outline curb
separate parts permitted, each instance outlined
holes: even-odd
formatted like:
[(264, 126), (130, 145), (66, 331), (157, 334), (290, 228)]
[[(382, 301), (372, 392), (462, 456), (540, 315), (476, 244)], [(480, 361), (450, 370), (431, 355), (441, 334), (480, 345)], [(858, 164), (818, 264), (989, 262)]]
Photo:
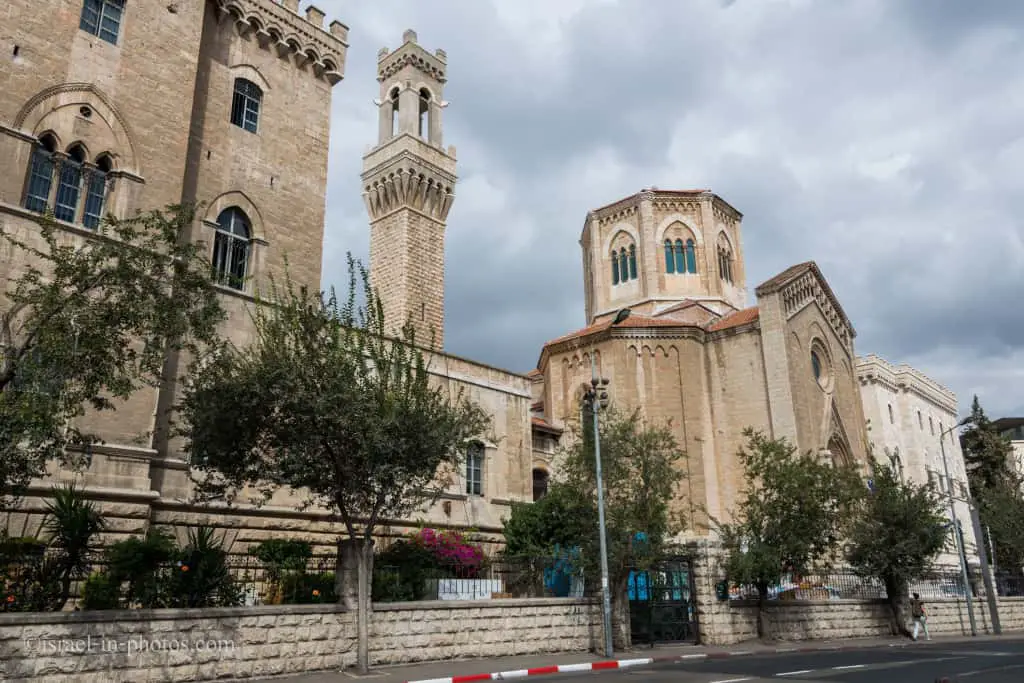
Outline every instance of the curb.
[(862, 645), (778, 648), (758, 650), (720, 651), (682, 655), (600, 661), (563, 665), (556, 665), (498, 672), (409, 681), (405, 683), (470, 683), (493, 680), (509, 680), (531, 676), (622, 669), (660, 664), (731, 658), (740, 656), (860, 650), (886, 647), (893, 648), (907, 648), (911, 643), (898, 643)]

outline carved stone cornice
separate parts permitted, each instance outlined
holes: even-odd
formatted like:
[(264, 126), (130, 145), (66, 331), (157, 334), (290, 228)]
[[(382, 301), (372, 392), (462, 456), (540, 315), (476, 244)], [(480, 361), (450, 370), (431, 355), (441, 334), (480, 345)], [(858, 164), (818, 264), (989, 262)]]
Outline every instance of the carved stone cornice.
[(406, 66), (411, 66), (418, 70), (428, 74), (440, 83), (446, 83), (446, 62), (439, 57), (431, 54), (419, 45), (415, 43), (407, 43), (395, 51), (382, 54), (378, 62), (378, 81), (383, 82), (391, 78)]
[(654, 203), (654, 208), (666, 213), (674, 213), (693, 214), (695, 219), (699, 220), (700, 201), (696, 199), (690, 200), (679, 198), (672, 198), (670, 199), (657, 199)]
[(848, 350), (852, 349), (852, 329), (845, 317), (840, 311), (832, 295), (822, 286), (822, 282), (813, 271), (809, 271), (784, 287), (781, 292), (781, 296), (786, 317), (790, 319), (807, 306), (813, 303), (817, 304), (829, 324), (844, 346)]
[(874, 354), (856, 358), (856, 373), (862, 383), (879, 383), (894, 392), (911, 392), (949, 414), (955, 417), (958, 410), (957, 397), (953, 391), (907, 364), (894, 365)]
[(308, 64), (314, 65), (313, 73), (334, 85), (343, 78), (347, 47), (347, 27), (339, 22), (332, 22), (328, 31), (272, 0), (215, 0), (217, 9), (222, 18), (229, 16), (234, 20), (236, 29), (243, 37), (255, 35), (260, 45), (266, 49), (275, 49), (280, 57), (292, 55), (300, 68)]
[(372, 222), (402, 208), (412, 209), (438, 221), (444, 222), (454, 202), (454, 191), (453, 184), (446, 183), (442, 178), (436, 177), (420, 168), (414, 162), (398, 167), (369, 181), (363, 194), (365, 204)]

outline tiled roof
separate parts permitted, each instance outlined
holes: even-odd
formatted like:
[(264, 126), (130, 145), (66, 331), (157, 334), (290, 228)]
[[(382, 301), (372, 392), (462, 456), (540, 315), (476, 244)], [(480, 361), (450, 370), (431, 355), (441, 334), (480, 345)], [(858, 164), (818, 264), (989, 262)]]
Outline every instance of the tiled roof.
[(555, 433), (560, 433), (564, 430), (553, 425), (552, 425), (545, 420), (541, 418), (533, 417), (531, 420), (533, 426)]
[(754, 306), (731, 313), (706, 328), (709, 333), (736, 327), (753, 322), (759, 318), (759, 310), (757, 306)]
[(544, 403), (543, 401), (537, 401), (532, 404), (530, 408), (531, 411), (543, 411)]
[(790, 267), (759, 285), (756, 289), (757, 293), (769, 293), (784, 285), (801, 273), (815, 266), (814, 261), (807, 261)]
[[(615, 326), (623, 329), (640, 328), (678, 327), (687, 325), (677, 320), (631, 315), (628, 319)], [(612, 326), (612, 321), (607, 321), (590, 326), (547, 342), (545, 347), (588, 335), (608, 329)]]
[(534, 378), (542, 376), (542, 374), (540, 370), (535, 368), (527, 373), (526, 372), (526, 377), (530, 378)]

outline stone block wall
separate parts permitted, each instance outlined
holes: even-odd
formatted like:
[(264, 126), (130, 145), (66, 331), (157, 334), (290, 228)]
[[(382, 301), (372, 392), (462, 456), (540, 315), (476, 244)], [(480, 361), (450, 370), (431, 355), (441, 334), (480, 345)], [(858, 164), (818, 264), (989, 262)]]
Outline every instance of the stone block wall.
[[(125, 683), (142, 680), (187, 681), (271, 676), (354, 666), (356, 654), (355, 614), (335, 604), (183, 610), (178, 609), (30, 614), (0, 614), (0, 679), (17, 683)], [(588, 650), (600, 641), (601, 615), (599, 605), (593, 600), (552, 599), (400, 603), (376, 606), (371, 618), (370, 649), (372, 666), (425, 661)]]

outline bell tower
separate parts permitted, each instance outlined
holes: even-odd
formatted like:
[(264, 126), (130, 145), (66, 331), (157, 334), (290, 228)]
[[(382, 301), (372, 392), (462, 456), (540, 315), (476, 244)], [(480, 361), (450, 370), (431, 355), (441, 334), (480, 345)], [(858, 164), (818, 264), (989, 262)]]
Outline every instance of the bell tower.
[(444, 321), (444, 245), (446, 220), (454, 200), (456, 160), (454, 147), (442, 148), (443, 87), (446, 80), (446, 54), (439, 48), (433, 55), (418, 45), (415, 31), (407, 30), (403, 35), (403, 43), (394, 53), (383, 47), (378, 54), (377, 80), (380, 84), (380, 98), (374, 101), (379, 110), (378, 143), (363, 156), (362, 187), (370, 222), (370, 281), (382, 302), (387, 333), (397, 335), (407, 320), (413, 322), (418, 345), (443, 349)]

